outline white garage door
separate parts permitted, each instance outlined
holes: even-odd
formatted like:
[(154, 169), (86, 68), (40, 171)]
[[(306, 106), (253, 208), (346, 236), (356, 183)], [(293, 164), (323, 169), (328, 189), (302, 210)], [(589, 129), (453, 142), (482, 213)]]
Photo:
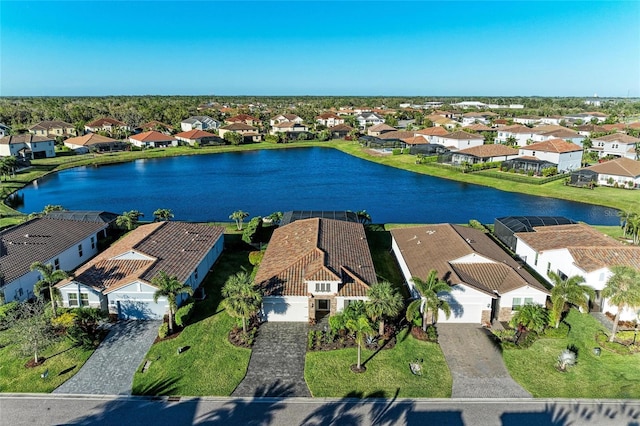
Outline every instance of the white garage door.
[(298, 299), (291, 299), (278, 298), (263, 301), (263, 315), (265, 320), (273, 322), (308, 322), (308, 299), (304, 298)]
[(477, 304), (465, 304), (463, 308), (457, 304), (450, 304), (451, 312), (449, 319), (447, 319), (443, 311), (439, 311), (438, 322), (445, 323), (466, 323), (481, 324), (483, 305)]

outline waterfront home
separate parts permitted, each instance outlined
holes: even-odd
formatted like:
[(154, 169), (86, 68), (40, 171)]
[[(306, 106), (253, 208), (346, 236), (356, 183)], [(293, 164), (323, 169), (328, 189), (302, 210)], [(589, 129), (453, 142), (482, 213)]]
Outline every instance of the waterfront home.
[(269, 133), (273, 135), (280, 133), (285, 133), (290, 136), (293, 135), (294, 139), (297, 134), (307, 132), (309, 131), (308, 127), (304, 124), (293, 121), (286, 121), (273, 124)]
[(111, 134), (115, 131), (130, 132), (132, 131), (132, 128), (124, 122), (108, 117), (104, 117), (106, 118), (101, 118), (89, 123), (84, 126), (85, 132), (93, 132), (93, 133), (101, 131), (107, 132)]
[(339, 124), (329, 128), (329, 130), (331, 134), (332, 139), (343, 139), (348, 137), (350, 133), (354, 130), (353, 128), (345, 124)]
[(519, 154), (522, 157), (532, 157), (537, 159), (555, 164), (559, 173), (575, 170), (581, 167), (582, 153), (582, 149), (579, 145), (560, 139), (552, 139), (532, 144), (520, 147)]
[(345, 120), (339, 116), (333, 113), (324, 113), (316, 116), (316, 122), (320, 125), (330, 128), (340, 125), (345, 123)]
[(482, 135), (469, 133), (464, 131), (456, 131), (432, 138), (432, 142), (438, 144), (442, 145), (453, 151), (454, 150), (460, 150), (472, 147), (480, 146), (484, 144), (484, 139)]
[(193, 130), (177, 133), (174, 137), (179, 140), (192, 146), (194, 146), (196, 143), (200, 145), (216, 144), (223, 144), (225, 143), (223, 139), (217, 135), (201, 130), (193, 129)]
[(131, 144), (137, 147), (144, 148), (156, 148), (161, 147), (176, 146), (178, 145), (178, 141), (175, 137), (168, 135), (155, 131), (149, 131), (131, 136), (130, 135), (129, 140)]
[(243, 122), (238, 122), (223, 126), (218, 129), (219, 135), (222, 139), (227, 132), (232, 132), (237, 133), (242, 135), (245, 141), (249, 141), (258, 142), (262, 140), (262, 135), (259, 133), (257, 128), (246, 124)]
[(71, 138), (65, 140), (63, 145), (79, 153), (86, 153), (92, 150), (100, 152), (111, 151), (119, 151), (125, 149), (126, 145), (124, 142), (105, 136), (94, 133), (89, 133), (85, 135)]
[(445, 135), (449, 133), (445, 128), (441, 127), (433, 126), (435, 127), (428, 127), (420, 130), (414, 131), (414, 135), (423, 137), (428, 143), (435, 143), (434, 141), (435, 137)]
[(204, 116), (192, 116), (186, 119), (181, 122), (181, 131), (185, 132), (193, 130), (198, 130), (203, 131), (211, 129), (216, 129), (220, 126), (219, 122), (208, 116)]
[(519, 154), (518, 150), (499, 144), (490, 144), (486, 145), (481, 145), (463, 149), (451, 153), (451, 163), (457, 165), (467, 163), (472, 164), (503, 161), (512, 159), (517, 157)]
[(616, 186), (622, 188), (640, 188), (640, 161), (633, 160), (625, 157), (621, 157), (614, 160), (608, 161), (591, 166), (581, 170), (579, 172), (588, 171), (597, 174), (596, 183), (602, 186)]
[(37, 124), (29, 128), (29, 132), (37, 136), (50, 137), (63, 137), (76, 136), (77, 132), (75, 128), (72, 124), (62, 121), (42, 121)]
[(18, 300), (23, 301), (34, 297), (34, 286), (41, 278), (39, 272), (30, 270), (30, 265), (35, 262), (50, 264), (57, 270), (71, 271), (98, 253), (97, 245), (99, 238), (105, 237), (109, 226), (117, 218), (116, 214), (104, 212), (53, 212), (40, 218), (35, 218), (0, 232), (0, 289), (3, 293), (6, 301)]
[(446, 281), (451, 287), (451, 293), (443, 293), (438, 296), (448, 301), (451, 308), (451, 316), (447, 319), (443, 312), (439, 313), (439, 323), (467, 323), (488, 325), (494, 320), (507, 321), (511, 318), (516, 308), (524, 304), (535, 303), (544, 305), (549, 293), (542, 285), (494, 242), (482, 231), (462, 226), (449, 224), (432, 225), (395, 229), (391, 230), (392, 242), (392, 249), (397, 259), (405, 281), (413, 297), (421, 297), (413, 284), (413, 277), (426, 280), (431, 270), (435, 270), (439, 279)]
[(364, 112), (356, 115), (356, 120), (360, 129), (364, 129), (370, 126), (373, 126), (379, 124), (386, 122), (385, 121), (384, 117), (376, 113), (372, 112)]
[(367, 131), (367, 135), (372, 136), (379, 136), (383, 134), (383, 133), (396, 131), (397, 129), (384, 123), (374, 125), (368, 128)]
[[(596, 290), (596, 298), (590, 302), (591, 311), (608, 312), (615, 315), (617, 308), (601, 297), (601, 293), (612, 274), (610, 267), (618, 265), (629, 266), (640, 269), (640, 247), (634, 246), (627, 246), (616, 240), (599, 232), (585, 224), (572, 224), (540, 227), (535, 227), (532, 232), (523, 232), (514, 234), (517, 240), (516, 249), (516, 254), (532, 268), (551, 283), (547, 276), (550, 271), (557, 273), (561, 278), (580, 276), (586, 279), (584, 283)], [(635, 310), (625, 310), (621, 314), (621, 320), (632, 320), (638, 316)]]
[(597, 152), (600, 158), (608, 156), (621, 157), (625, 157), (632, 160), (638, 159), (637, 148), (640, 143), (640, 139), (632, 136), (620, 133), (614, 133), (597, 138), (592, 141), (592, 146), (591, 150)]
[(247, 114), (238, 114), (238, 115), (225, 119), (225, 122), (228, 124), (242, 123), (251, 126), (258, 126), (260, 125), (260, 121), (259, 119), (254, 117)]
[(0, 156), (14, 156), (20, 160), (26, 160), (55, 157), (55, 142), (53, 138), (46, 136), (37, 136), (30, 133), (25, 134), (11, 135), (0, 138)]
[[(100, 308), (122, 319), (162, 319), (168, 309), (168, 302), (165, 296), (154, 302), (154, 295), (157, 289), (152, 280), (161, 272), (174, 276), (181, 282), (195, 289), (200, 285), (222, 252), (224, 241), (224, 228), (200, 224), (177, 222), (157, 222), (140, 226), (75, 271), (73, 277), (57, 284), (65, 307), (87, 306)], [(178, 305), (189, 296), (181, 294), (177, 298)]]
[(315, 321), (326, 315), (331, 315), (342, 310), (354, 300), (366, 300), (369, 286), (377, 282), (376, 276), (363, 225), (346, 221), (320, 218), (310, 218), (296, 221), (280, 227), (275, 230), (256, 273), (255, 281), (264, 295), (261, 313), (266, 321), (283, 321), (302, 322)]

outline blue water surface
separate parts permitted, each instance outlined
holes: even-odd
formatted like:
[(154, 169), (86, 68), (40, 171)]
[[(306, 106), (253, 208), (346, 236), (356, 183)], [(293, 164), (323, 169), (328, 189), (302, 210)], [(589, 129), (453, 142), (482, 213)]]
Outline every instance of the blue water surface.
[(153, 211), (159, 208), (170, 208), (176, 220), (193, 221), (228, 221), (230, 213), (241, 208), (252, 216), (264, 216), (276, 211), (299, 210), (367, 210), (375, 223), (465, 223), (473, 218), (489, 224), (497, 217), (513, 215), (558, 215), (593, 224), (613, 225), (619, 223), (615, 210), (581, 203), (515, 193), (418, 174), (366, 161), (333, 149), (313, 147), (296, 149), (270, 150), (139, 160), (121, 164), (69, 169), (42, 178), (20, 191), (25, 203), (18, 209), (26, 213), (41, 211), (46, 204), (59, 204), (70, 210), (104, 210), (119, 213), (134, 209), (142, 211), (147, 219), (152, 218)]

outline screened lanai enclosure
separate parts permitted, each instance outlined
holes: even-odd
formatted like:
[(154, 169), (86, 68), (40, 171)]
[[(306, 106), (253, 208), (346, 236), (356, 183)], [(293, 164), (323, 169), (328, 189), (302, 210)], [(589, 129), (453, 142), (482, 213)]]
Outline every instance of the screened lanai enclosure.
[(574, 224), (578, 223), (577, 222), (567, 218), (559, 216), (508, 216), (494, 219), (494, 235), (506, 246), (513, 252), (515, 252), (517, 240), (514, 234), (524, 232), (533, 232), (535, 227)]
[(548, 168), (553, 167), (557, 167), (557, 164), (542, 160), (532, 157), (518, 157), (518, 158), (507, 160), (502, 163), (502, 167), (504, 168), (524, 171), (526, 173), (530, 171), (536, 174), (540, 174), (542, 170)]
[(571, 172), (570, 179), (570, 185), (577, 186), (589, 186), (593, 185), (597, 182), (598, 178), (598, 173), (594, 171), (586, 169), (581, 169), (583, 170), (578, 170)]

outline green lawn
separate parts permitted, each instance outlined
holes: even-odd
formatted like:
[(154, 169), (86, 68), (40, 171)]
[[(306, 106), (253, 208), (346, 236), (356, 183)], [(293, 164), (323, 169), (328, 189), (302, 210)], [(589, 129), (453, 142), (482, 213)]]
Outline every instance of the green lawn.
[[(230, 395), (245, 376), (251, 353), (249, 349), (237, 348), (229, 343), (227, 337), (235, 321), (220, 308), (221, 288), (229, 276), (239, 271), (241, 267), (252, 268), (248, 263), (248, 252), (244, 251), (238, 235), (224, 235), (232, 248), (226, 247), (222, 256), (204, 282), (207, 299), (196, 304), (191, 324), (187, 326), (177, 338), (167, 340), (153, 345), (145, 358), (152, 362), (146, 373), (141, 373), (141, 365), (134, 377), (133, 394), (166, 395)], [(178, 355), (177, 348), (187, 346), (188, 350)]]
[[(451, 396), (452, 379), (442, 352), (437, 344), (417, 341), (404, 330), (398, 337), (398, 343), (394, 348), (380, 351), (376, 354), (367, 350), (362, 350), (362, 360), (366, 362), (366, 372), (358, 374), (351, 371), (349, 367), (357, 361), (357, 348), (326, 351), (308, 352), (306, 357), (305, 378), (313, 397), (343, 397), (347, 396), (362, 397), (372, 396), (381, 397), (417, 397), (446, 398)], [(409, 368), (409, 362), (417, 358), (423, 358), (423, 376), (413, 375)]]
[[(619, 355), (603, 349), (600, 356), (595, 356), (592, 349), (597, 346), (594, 338), (596, 331), (604, 329), (592, 316), (572, 310), (566, 320), (572, 326), (568, 337), (560, 339), (540, 339), (527, 349), (507, 349), (503, 351), (504, 360), (513, 378), (535, 397), (570, 398), (640, 398), (640, 352), (633, 355)], [(569, 345), (575, 345), (579, 350), (576, 364), (565, 373), (558, 372), (555, 367), (558, 355)]]
[[(74, 347), (66, 340), (61, 341), (49, 347), (42, 355), (48, 359), (41, 365), (33, 368), (26, 368), (24, 364), (33, 358), (20, 355), (16, 346), (12, 343), (10, 330), (0, 331), (0, 392), (48, 393), (52, 391), (75, 374), (92, 354), (94, 350)], [(43, 380), (40, 375), (48, 370), (48, 377)]]

